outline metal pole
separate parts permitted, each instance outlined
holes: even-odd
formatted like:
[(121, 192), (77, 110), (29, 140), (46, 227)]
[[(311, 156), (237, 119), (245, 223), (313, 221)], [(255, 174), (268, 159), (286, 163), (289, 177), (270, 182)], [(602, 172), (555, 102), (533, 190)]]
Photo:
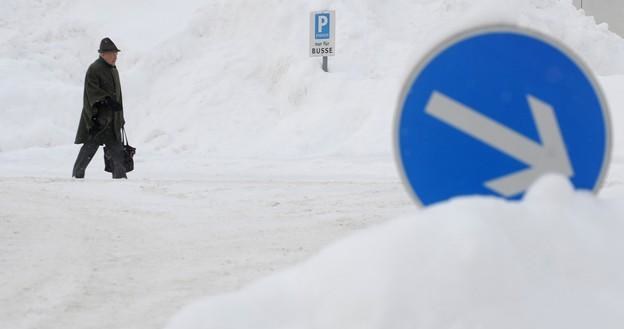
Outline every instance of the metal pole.
[(328, 58), (327, 56), (323, 56), (323, 59), (322, 68), (324, 72), (328, 72)]

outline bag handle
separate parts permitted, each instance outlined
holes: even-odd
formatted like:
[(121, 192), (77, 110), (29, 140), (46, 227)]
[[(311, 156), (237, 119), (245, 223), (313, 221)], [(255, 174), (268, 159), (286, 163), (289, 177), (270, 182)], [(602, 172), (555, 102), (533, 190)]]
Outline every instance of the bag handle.
[(122, 139), (123, 146), (124, 145), (129, 145), (128, 139), (126, 133), (125, 129), (123, 126), (121, 129), (122, 131), (123, 136), (122, 134), (123, 141)]

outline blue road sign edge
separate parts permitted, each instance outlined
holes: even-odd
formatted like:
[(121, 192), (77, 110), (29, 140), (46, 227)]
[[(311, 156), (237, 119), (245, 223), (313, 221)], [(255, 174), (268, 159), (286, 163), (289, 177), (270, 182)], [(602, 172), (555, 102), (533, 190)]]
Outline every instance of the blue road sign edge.
[(508, 24), (493, 24), (473, 27), (451, 35), (427, 52), (409, 74), (402, 88), (396, 107), (393, 126), (393, 147), (395, 164), (404, 187), (415, 203), (421, 207), (425, 207), (408, 180), (400, 153), (400, 142), (399, 127), (405, 102), (410, 89), (415, 81), (422, 71), (438, 55), (452, 45), (475, 36), (496, 32), (508, 32), (535, 38), (548, 44), (565, 54), (575, 63), (588, 78), (598, 97), (603, 115), (605, 127), (605, 153), (601, 170), (598, 180), (592, 192), (596, 195), (602, 188), (610, 166), (612, 149), (612, 128), (610, 111), (606, 98), (598, 81), (589, 66), (570, 48), (554, 38), (532, 29)]

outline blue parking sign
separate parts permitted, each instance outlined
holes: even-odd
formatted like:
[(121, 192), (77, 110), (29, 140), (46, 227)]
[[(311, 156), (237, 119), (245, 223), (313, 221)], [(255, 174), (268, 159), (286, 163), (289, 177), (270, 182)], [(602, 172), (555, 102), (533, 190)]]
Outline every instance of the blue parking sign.
[(330, 13), (319, 13), (315, 15), (315, 39), (322, 40), (327, 39), (331, 38), (330, 32), (331, 34), (330, 24), (332, 24), (331, 19)]
[(513, 27), (486, 27), (463, 33), (445, 42), (424, 59), (413, 72), (405, 85), (397, 115), (395, 131), (395, 146), (400, 169), (405, 183), (419, 203), (426, 206), (461, 195), (489, 195), (518, 200), (536, 179), (547, 173), (557, 173), (569, 178), (576, 189), (595, 191), (599, 189), (607, 171), (611, 149), (610, 123), (607, 105), (599, 86), (588, 68), (570, 51), (553, 40), (538, 33)]

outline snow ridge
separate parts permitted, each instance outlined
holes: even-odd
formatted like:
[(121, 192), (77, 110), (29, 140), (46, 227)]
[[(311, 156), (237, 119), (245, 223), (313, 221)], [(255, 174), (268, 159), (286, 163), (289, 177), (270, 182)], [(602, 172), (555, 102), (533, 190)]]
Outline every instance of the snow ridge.
[[(80, 112), (84, 69), (95, 58), (98, 41), (105, 36), (111, 37), (123, 51), (119, 62), (126, 104), (129, 131), (136, 144), (162, 152), (192, 152), (229, 156), (295, 156), (321, 154), (390, 155), (392, 118), (402, 83), (419, 58), (435, 43), (456, 31), (475, 25), (501, 23), (530, 27), (559, 39), (576, 51), (601, 75), (624, 74), (624, 41), (573, 7), (570, 1), (550, 0), (423, 0), (417, 1), (395, 0), (381, 2), (372, 0), (304, 1), (267, 0), (250, 2), (245, 0), (177, 1), (175, 7), (165, 0), (108, 1), (107, 6), (74, 0), (23, 1), (8, 0), (0, 4), (0, 94), (3, 106), (0, 119), (5, 127), (0, 134), (0, 151), (71, 144)], [(308, 16), (310, 10), (336, 9), (338, 17), (337, 56), (330, 60), (330, 74), (322, 73), (318, 59), (307, 58)]]

